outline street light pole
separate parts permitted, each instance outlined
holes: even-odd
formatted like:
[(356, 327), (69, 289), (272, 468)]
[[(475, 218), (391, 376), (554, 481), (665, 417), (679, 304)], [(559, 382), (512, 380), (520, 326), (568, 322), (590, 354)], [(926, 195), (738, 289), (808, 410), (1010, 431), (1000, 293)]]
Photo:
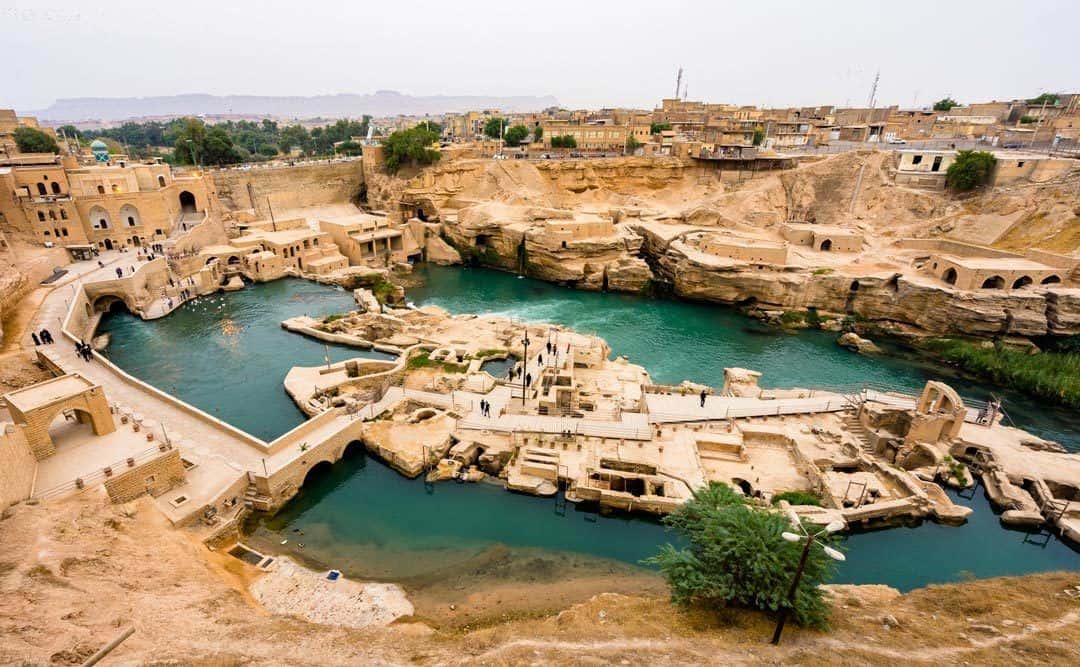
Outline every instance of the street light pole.
[(781, 609), (779, 618), (771, 642), (774, 645), (778, 645), (791, 608), (794, 606), (797, 589), (802, 577), (810, 549), (815, 539), (815, 535), (810, 535), (806, 540), (791, 586), (788, 593), (788, 606)]
[[(778, 645), (790, 611), (794, 608), (798, 586), (801, 581), (810, 550), (819, 536), (829, 533), (834, 533), (844, 528), (844, 522), (837, 520), (831, 522), (818, 532), (812, 533), (806, 532), (797, 513), (788, 508), (788, 518), (801, 534), (783, 531), (782, 537), (785, 541), (794, 542), (805, 539), (805, 544), (791, 585), (788, 594), (788, 604), (780, 610), (778, 621), (771, 641), (772, 645)], [(845, 560), (843, 553), (829, 546), (823, 544), (822, 549), (826, 555), (834, 560), (841, 561)]]

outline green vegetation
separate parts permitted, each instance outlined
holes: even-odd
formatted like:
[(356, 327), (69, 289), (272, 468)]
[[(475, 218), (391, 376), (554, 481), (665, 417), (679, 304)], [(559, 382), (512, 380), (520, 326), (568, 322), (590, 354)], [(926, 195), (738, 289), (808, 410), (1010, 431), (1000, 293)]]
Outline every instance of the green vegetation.
[(551, 139), (551, 146), (554, 148), (577, 148), (576, 138), (572, 135), (566, 134), (568, 135), (554, 136)]
[(806, 313), (802, 311), (797, 311), (789, 310), (783, 312), (780, 318), (780, 320), (783, 326), (794, 326), (803, 324), (806, 320)]
[(628, 154), (632, 154), (639, 149), (642, 145), (634, 136), (630, 135), (627, 140), (626, 147), (626, 151)]
[(950, 165), (947, 171), (947, 182), (950, 187), (959, 192), (969, 191), (988, 182), (996, 161), (992, 153), (985, 151), (961, 150), (957, 153), (955, 161)]
[(831, 268), (817, 268), (812, 271), (812, 275), (827, 275), (835, 271)]
[(385, 304), (394, 290), (394, 285), (384, 277), (380, 275), (378, 279), (370, 288), (373, 294), (379, 302)]
[(505, 119), (501, 117), (492, 117), (485, 122), (483, 132), (488, 138), (496, 139), (500, 138), (505, 126)]
[(765, 132), (763, 128), (755, 128), (753, 132), (753, 136), (752, 143), (753, 146), (759, 146), (763, 143), (765, 136)]
[(944, 460), (945, 464), (949, 467), (950, 475), (952, 477), (958, 482), (960, 486), (967, 486), (968, 483), (964, 465), (960, 462), (953, 459), (951, 455), (945, 455)]
[(337, 321), (343, 318), (345, 315), (338, 313), (332, 314), (324, 318), (323, 322), (327, 324)]
[(813, 493), (801, 491), (784, 491), (773, 496), (772, 501), (772, 505), (777, 505), (780, 501), (785, 500), (792, 505), (804, 505), (821, 506), (821, 499)]
[(475, 357), (480, 358), (491, 356), (505, 356), (509, 352), (505, 349), (481, 349), (475, 353)]
[(833, 563), (819, 548), (812, 548), (808, 555), (803, 576), (796, 593), (794, 606), (789, 603), (787, 594), (804, 545), (783, 540), (781, 533), (793, 529), (782, 514), (745, 504), (743, 498), (723, 484), (712, 483), (707, 487), (697, 490), (692, 498), (663, 520), (689, 542), (685, 549), (677, 549), (669, 544), (646, 562), (658, 566), (670, 586), (673, 600), (680, 605), (696, 604), (716, 608), (735, 606), (771, 611), (788, 608), (799, 625), (821, 627), (826, 625), (830, 608), (819, 585), (828, 582), (835, 570)]
[[(308, 129), (298, 124), (281, 127), (276, 121), (265, 119), (258, 122), (245, 120), (217, 123), (210, 127), (219, 131), (215, 133), (215, 141), (227, 144), (233, 152), (216, 147), (196, 146), (195, 151), (201, 164), (227, 164), (229, 159), (236, 162), (265, 160), (280, 153), (288, 153), (298, 147), (306, 156), (330, 156), (335, 154), (334, 144), (366, 136), (371, 116), (364, 116), (360, 121), (341, 119), (332, 124)], [(191, 159), (190, 151), (185, 147), (181, 156), (171, 157), (165, 147), (176, 145), (179, 139), (197, 139), (200, 132), (208, 137), (210, 129), (196, 118), (179, 118), (168, 122), (124, 123), (120, 127), (81, 132), (69, 124), (61, 127), (67, 137), (78, 137), (82, 143), (87, 144), (95, 139), (112, 140), (123, 146), (123, 151), (136, 158), (160, 156), (175, 162)], [(203, 127), (201, 131), (194, 130), (193, 123)], [(220, 150), (220, 154), (212, 154), (215, 149)]]
[(505, 134), (504, 139), (507, 146), (515, 147), (519, 145), (525, 140), (528, 135), (528, 128), (523, 125), (515, 125), (508, 129)]
[(533, 129), (534, 141), (539, 143), (543, 137), (543, 128), (538, 125)]
[(934, 103), (933, 108), (934, 111), (948, 111), (955, 107), (959, 106), (959, 103), (950, 97), (946, 97)]
[(27, 153), (59, 153), (59, 148), (55, 140), (48, 134), (35, 128), (27, 127), (17, 127), (13, 133), (15, 141), (20, 152)]
[(406, 365), (407, 370), (417, 370), (427, 368), (437, 368), (449, 373), (464, 373), (468, 366), (447, 362), (438, 361), (430, 359), (430, 353), (426, 351), (422, 351), (414, 356), (410, 357)]
[(349, 140), (341, 143), (336, 146), (336, 151), (339, 155), (354, 156), (362, 155), (363, 149), (360, 143)]
[(650, 124), (650, 134), (654, 135), (659, 134), (663, 131), (669, 130), (673, 129), (670, 123), (659, 123), (655, 122)]
[(944, 338), (931, 340), (926, 343), (927, 348), (945, 360), (967, 371), (999, 383), (1067, 406), (1080, 407), (1080, 351), (1046, 351), (1036, 354), (998, 344), (987, 348), (978, 343), (965, 340)]
[(1030, 124), (1034, 123), (1038, 120), (1032, 116), (1024, 115), (1020, 117), (1019, 122), (1022, 124)]
[(407, 165), (417, 166), (432, 164), (441, 158), (440, 152), (430, 147), (440, 138), (437, 133), (427, 130), (421, 125), (407, 130), (393, 132), (383, 143), (387, 172), (396, 173), (400, 167)]
[(1056, 105), (1059, 101), (1058, 95), (1051, 93), (1043, 93), (1036, 97), (1028, 100), (1027, 101), (1029, 105), (1040, 105), (1044, 104), (1051, 105)]

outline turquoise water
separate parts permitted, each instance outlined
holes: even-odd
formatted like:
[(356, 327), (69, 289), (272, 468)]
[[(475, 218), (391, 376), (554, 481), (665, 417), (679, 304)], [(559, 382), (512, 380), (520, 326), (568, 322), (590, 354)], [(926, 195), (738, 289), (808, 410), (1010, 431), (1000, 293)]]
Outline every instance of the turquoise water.
[[(631, 516), (603, 517), (569, 504), (509, 493), (494, 485), (426, 484), (403, 478), (379, 462), (361, 455), (348, 459), (308, 485), (280, 514), (264, 522), (256, 532), (267, 544), (281, 537), (305, 543), (304, 555), (360, 576), (406, 580), (472, 562), (478, 555), (502, 544), (518, 559), (535, 558), (536, 553), (582, 554), (613, 562), (636, 563), (673, 538), (657, 522)], [(431, 267), (420, 271), (429, 285), (408, 292), (417, 304), (436, 304), (455, 312), (499, 312), (513, 317), (557, 322), (606, 337), (615, 352), (645, 366), (659, 383), (691, 379), (720, 385), (724, 366), (739, 365), (763, 371), (764, 386), (844, 384), (873, 380), (915, 390), (929, 377), (941, 377), (943, 369), (898, 359), (862, 357), (837, 347), (833, 335), (820, 333), (780, 334), (724, 308), (607, 294), (583, 293), (487, 270)], [(128, 371), (262, 438), (273, 438), (304, 419), (285, 394), (280, 382), (291, 365), (321, 363), (324, 345), (280, 329), (280, 320), (299, 314), (324, 315), (353, 307), (348, 293), (296, 280), (283, 280), (207, 299), (154, 322), (143, 322), (127, 314), (109, 315), (101, 328), (113, 335), (109, 356)], [(848, 536), (848, 559), (838, 574), (841, 582), (890, 584), (902, 589), (963, 578), (1077, 568), (1078, 555), (1053, 537), (1043, 547), (1032, 543), (1028, 534), (1002, 529), (981, 491), (969, 500), (954, 498), (976, 510), (964, 527), (949, 527), (930, 523)], [(1005, 393), (1013, 417), (1032, 430), (1076, 447), (1077, 418), (1064, 411), (1035, 411), (1020, 398)], [(951, 382), (972, 398), (987, 395), (989, 388), (951, 378)], [(330, 347), (332, 361), (358, 354), (355, 350)]]

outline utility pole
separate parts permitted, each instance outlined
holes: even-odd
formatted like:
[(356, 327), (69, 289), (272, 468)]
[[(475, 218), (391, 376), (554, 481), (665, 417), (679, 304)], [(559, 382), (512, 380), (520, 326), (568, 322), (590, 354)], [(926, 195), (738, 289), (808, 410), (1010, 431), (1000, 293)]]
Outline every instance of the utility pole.
[(680, 65), (677, 72), (677, 76), (675, 94), (674, 98), (678, 100), (682, 81), (683, 69)]
[(868, 107), (872, 109), (875, 107), (876, 101), (876, 94), (880, 76), (880, 71), (879, 69), (875, 75), (870, 94), (868, 103)]
[(273, 231), (277, 232), (276, 226), (276, 222), (274, 218), (274, 214), (273, 213), (269, 195), (266, 198), (267, 204), (272, 223), (272, 227)]
[(803, 575), (805, 566), (811, 546), (815, 542), (816, 535), (810, 533), (807, 537), (788, 595), (788, 601), (789, 605), (780, 609), (778, 622), (771, 641), (772, 645), (778, 645), (789, 614), (790, 610), (794, 606), (797, 589)]
[(528, 354), (527, 356), (529, 342), (527, 325), (526, 324), (524, 340), (524, 352), (522, 374), (522, 405), (525, 406), (526, 388), (526, 377), (529, 375), (528, 370)]

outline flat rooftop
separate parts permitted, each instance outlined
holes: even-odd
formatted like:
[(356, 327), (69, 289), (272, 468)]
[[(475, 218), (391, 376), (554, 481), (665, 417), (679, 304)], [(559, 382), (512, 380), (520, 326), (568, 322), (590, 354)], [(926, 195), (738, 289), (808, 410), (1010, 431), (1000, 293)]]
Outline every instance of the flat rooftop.
[(999, 258), (979, 257), (969, 258), (950, 255), (941, 255), (940, 257), (963, 267), (971, 269), (997, 269), (1043, 271), (1049, 270), (1056, 271), (1061, 270), (1044, 264), (1024, 258)]
[(68, 374), (8, 393), (4, 396), (8, 403), (24, 413), (31, 410), (79, 395), (83, 392), (96, 386), (90, 381), (78, 374)]

